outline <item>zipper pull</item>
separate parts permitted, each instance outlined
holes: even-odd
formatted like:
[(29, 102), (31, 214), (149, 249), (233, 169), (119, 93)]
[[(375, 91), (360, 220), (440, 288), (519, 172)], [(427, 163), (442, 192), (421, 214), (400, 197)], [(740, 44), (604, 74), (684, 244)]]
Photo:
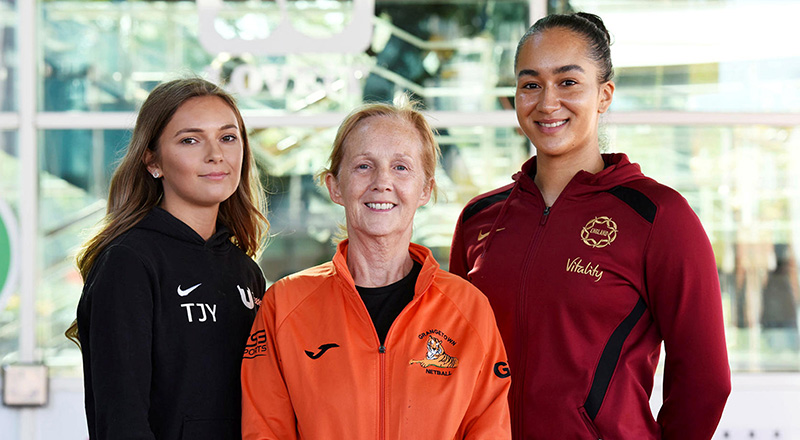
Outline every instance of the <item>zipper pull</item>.
[(540, 221), (540, 225), (544, 225), (546, 222), (552, 207), (548, 206), (544, 209), (543, 215)]
[(379, 349), (379, 353), (382, 354), (384, 354), (386, 351), (386, 349), (384, 345), (380, 345)]

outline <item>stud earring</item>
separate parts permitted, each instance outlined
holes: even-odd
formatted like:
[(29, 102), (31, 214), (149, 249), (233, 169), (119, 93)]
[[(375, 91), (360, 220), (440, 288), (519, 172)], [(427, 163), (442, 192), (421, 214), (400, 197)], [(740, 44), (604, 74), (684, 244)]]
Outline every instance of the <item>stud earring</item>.
[(152, 174), (153, 177), (156, 178), (156, 179), (160, 177), (160, 175), (158, 171), (153, 171)]

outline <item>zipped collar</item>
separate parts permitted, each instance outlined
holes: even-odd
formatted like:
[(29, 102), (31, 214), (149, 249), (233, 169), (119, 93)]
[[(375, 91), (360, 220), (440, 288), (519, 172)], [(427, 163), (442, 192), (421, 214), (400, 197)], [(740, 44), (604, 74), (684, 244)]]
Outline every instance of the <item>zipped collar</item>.
[[(433, 258), (432, 253), (428, 248), (414, 243), (409, 243), (409, 252), (412, 259), (422, 265), (415, 287), (414, 298), (428, 290), (433, 283), (435, 275), (439, 268), (438, 262)], [(339, 278), (349, 286), (353, 292), (357, 292), (355, 283), (349, 271), (347, 264), (347, 252), (349, 240), (344, 240), (338, 244), (336, 253), (332, 260), (334, 269)]]
[(205, 240), (189, 226), (162, 208), (156, 206), (134, 227), (137, 228), (154, 231), (183, 242), (189, 245), (202, 247), (212, 251), (219, 252), (228, 251), (233, 244), (230, 240), (232, 234), (226, 226), (219, 222), (217, 223), (216, 232), (207, 240)]
[[(607, 190), (634, 180), (645, 178), (638, 164), (632, 163), (624, 153), (616, 153), (612, 154), (601, 154), (605, 164), (604, 169), (595, 174), (582, 170), (575, 174), (562, 193), (559, 198), (565, 197), (569, 198), (595, 194)], [(539, 195), (540, 191), (534, 182), (536, 172), (536, 155), (523, 164), (521, 171), (514, 174), (513, 178), (522, 189)]]

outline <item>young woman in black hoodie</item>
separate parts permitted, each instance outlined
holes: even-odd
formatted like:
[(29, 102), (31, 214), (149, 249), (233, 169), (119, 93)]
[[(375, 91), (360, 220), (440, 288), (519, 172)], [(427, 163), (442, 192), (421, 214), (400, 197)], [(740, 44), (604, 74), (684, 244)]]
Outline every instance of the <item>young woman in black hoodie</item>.
[(139, 113), (127, 153), (112, 177), (106, 216), (97, 234), (87, 242), (78, 257), (78, 266), (85, 281), (76, 322), (67, 332), (82, 348), (87, 419), (90, 439), (240, 439), (240, 370), (242, 351), (266, 283), (254, 258), (269, 227), (243, 119), (232, 97), (212, 83), (195, 78), (171, 81), (157, 86), (145, 101)]

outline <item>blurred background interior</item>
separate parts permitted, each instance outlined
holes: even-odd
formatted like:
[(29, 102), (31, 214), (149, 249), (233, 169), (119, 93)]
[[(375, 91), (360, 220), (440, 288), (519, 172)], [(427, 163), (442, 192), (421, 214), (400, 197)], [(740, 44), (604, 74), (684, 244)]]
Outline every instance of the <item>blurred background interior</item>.
[[(698, 213), (716, 252), (734, 387), (717, 438), (800, 438), (797, 421), (783, 416), (800, 409), (800, 363), (798, 259), (800, 255), (800, 49), (796, 19), (800, 14), (799, 1), (747, 0), (320, 0), (72, 1), (48, 0), (0, 0), (0, 364), (43, 362), (50, 371), (50, 402), (39, 409), (0, 408), (1, 439), (86, 439), (82, 407), (80, 351), (62, 335), (74, 316), (83, 283), (73, 262), (76, 251), (103, 213), (110, 176), (127, 143), (138, 106), (157, 82), (195, 74), (218, 82), (237, 95), (270, 199), (271, 239), (259, 262), (269, 282), (332, 257), (331, 239), (344, 215), (313, 177), (323, 168), (338, 124), (353, 107), (367, 100), (391, 101), (396, 94), (409, 91), (424, 104), (442, 147), (443, 159), (436, 176), (441, 192), (438, 202), (422, 208), (417, 215), (414, 240), (431, 248), (446, 268), (451, 235), (459, 212), (473, 196), (506, 183), (534, 149), (515, 127), (513, 57), (517, 41), (532, 22), (546, 13), (584, 11), (600, 14), (612, 34), (616, 82), (615, 101), (600, 126), (606, 152), (623, 151), (650, 176), (678, 190)], [(659, 388), (654, 393), (654, 411), (660, 405)]]

